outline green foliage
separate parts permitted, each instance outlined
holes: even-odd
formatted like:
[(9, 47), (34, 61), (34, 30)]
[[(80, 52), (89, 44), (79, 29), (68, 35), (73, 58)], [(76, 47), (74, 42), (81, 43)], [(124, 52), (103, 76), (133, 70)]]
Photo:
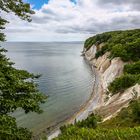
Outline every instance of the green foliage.
[(122, 77), (117, 78), (110, 84), (108, 88), (111, 93), (114, 94), (120, 92), (122, 92), (126, 89), (136, 84), (140, 77), (140, 75), (135, 75), (127, 74), (125, 75), (120, 76)]
[[(30, 8), (30, 4), (25, 3), (21, 0), (0, 0), (0, 7), (1, 11), (3, 11), (7, 13), (12, 12), (19, 17), (24, 20), (26, 20), (30, 22), (31, 20), (31, 19), (30, 15), (35, 13), (34, 12), (34, 10), (33, 12)], [(4, 41), (5, 40), (5, 36), (2, 32), (1, 29), (4, 29), (5, 24), (9, 22), (1, 17), (0, 18), (0, 41)]]
[(93, 39), (91, 38), (93, 37), (90, 38), (85, 41), (84, 48), (88, 49), (87, 50), (95, 43)]
[(140, 61), (137, 61), (137, 62), (130, 64), (125, 65), (124, 68), (124, 73), (135, 74), (140, 74)]
[(63, 133), (57, 138), (53, 140), (131, 140), (131, 139), (135, 140), (139, 140), (140, 138), (140, 127), (131, 128), (117, 129), (91, 129), (83, 128), (79, 128), (75, 126), (71, 126), (73, 127), (70, 127)]
[(113, 58), (116, 57), (121, 57), (123, 61), (128, 61), (129, 59), (129, 55), (128, 55), (126, 50), (122, 44), (118, 44), (114, 46), (113, 46), (111, 50), (111, 56), (109, 56)]
[(6, 115), (0, 115), (0, 139), (3, 140), (27, 140), (31, 139), (31, 132), (30, 132), (25, 128), (18, 128), (16, 124), (16, 119), (10, 116)]
[(73, 124), (65, 125), (60, 127), (61, 132), (63, 132), (68, 128), (75, 126), (79, 128), (84, 128), (82, 127), (87, 128), (96, 128), (97, 127), (97, 123), (100, 122), (101, 122), (101, 117), (97, 115), (93, 114), (89, 115), (87, 119), (81, 121), (75, 122), (74, 126)]
[(109, 91), (113, 94), (118, 93), (116, 92), (121, 92), (137, 83), (140, 83), (140, 29), (134, 29), (136, 30), (117, 31), (108, 32), (100, 34), (97, 35), (86, 40), (84, 47), (88, 50), (94, 43), (98, 48), (98, 45), (104, 42), (105, 45), (98, 50), (95, 56), (96, 59), (104, 54), (108, 51), (111, 53), (109, 58), (112, 59), (115, 57), (120, 57), (123, 61), (127, 62), (127, 61), (131, 62), (131, 64), (125, 65), (124, 70), (125, 75), (122, 76), (116, 79), (111, 83), (109, 87)]
[(0, 16), (0, 41), (5, 41), (5, 37), (4, 33), (1, 32), (2, 29), (5, 29), (4, 26), (7, 22), (8, 23), (4, 18), (3, 20)]
[[(46, 98), (46, 96), (42, 94), (38, 91), (37, 86), (33, 81), (34, 79), (40, 77), (37, 75), (31, 74), (24, 70), (15, 69), (13, 66), (14, 63), (10, 62), (10, 60), (3, 53), (7, 51), (6, 50), (0, 48), (0, 140), (27, 140), (31, 139), (31, 132), (24, 128), (17, 127), (16, 121), (15, 118), (11, 117), (9, 114), (19, 108), (23, 109), (26, 113), (35, 111), (33, 112), (41, 113), (42, 111), (40, 108), (40, 104), (45, 102)], [(5, 12), (7, 13), (12, 12), (19, 17), (24, 20), (31, 21), (30, 15), (34, 13), (30, 8), (30, 5), (26, 3), (22, 2), (22, 0), (0, 0), (0, 10)], [(5, 24), (9, 22), (1, 17), (0, 18), (0, 41), (5, 41), (5, 36), (3, 32), (2, 34), (2, 30), (5, 29)]]
[(124, 67), (124, 75), (120, 76), (122, 77), (117, 78), (110, 84), (108, 88), (111, 93), (114, 94), (118, 92), (121, 92), (130, 87), (136, 84), (136, 83), (140, 84), (140, 61), (138, 61), (130, 64), (126, 64)]
[[(22, 70), (18, 70), (13, 67), (13, 63), (10, 62), (1, 52), (0, 55), (0, 114), (4, 114), (15, 111), (16, 109), (20, 107), (24, 109), (27, 114), (30, 111), (42, 112), (41, 111), (38, 105), (44, 101), (44, 96), (40, 94), (37, 88), (37, 85), (34, 84), (33, 79), (37, 77), (36, 76), (27, 72), (27, 71)], [(26, 80), (29, 79), (30, 77), (30, 80)]]
[(126, 45), (127, 46), (126, 49), (128, 53), (130, 56), (130, 60), (136, 61), (140, 60), (140, 35), (136, 38), (135, 39), (135, 40), (131, 42)]
[(3, 53), (7, 50), (1, 49), (0, 50), (0, 122), (0, 139), (4, 139), (9, 140), (9, 136), (11, 140), (18, 139), (28, 139), (25, 137), (31, 137), (30, 131), (29, 133), (26, 129), (17, 127), (15, 119), (8, 115), (9, 113), (14, 112), (17, 108), (21, 108), (25, 110), (25, 114), (31, 111), (34, 111), (38, 113), (41, 113), (42, 111), (39, 106), (40, 106), (40, 103), (44, 103), (46, 98), (46, 96), (41, 94), (38, 90), (36, 84), (34, 84), (33, 79), (37, 78), (38, 76), (31, 74), (24, 70), (20, 70), (16, 69), (13, 67), (13, 63), (9, 61)]
[(132, 104), (132, 114), (134, 117), (134, 121), (140, 124), (140, 100), (135, 100), (137, 101), (134, 101), (130, 104)]
[(97, 41), (99, 45), (100, 44), (104, 42), (106, 47), (106, 51), (105, 50), (104, 52), (104, 48), (97, 51), (96, 57), (97, 59), (100, 55), (101, 56), (107, 51), (110, 51), (111, 53), (111, 58), (116, 57), (121, 57), (123, 61), (130, 61), (128, 60), (138, 61), (140, 58), (140, 29), (135, 29), (135, 30), (117, 31), (108, 32), (96, 35), (96, 36), (91, 37), (85, 41), (85, 43), (84, 47), (88, 50), (92, 45), (97, 43)]
[(90, 47), (94, 44), (96, 44), (97, 45), (107, 41), (110, 39), (111, 35), (107, 33), (102, 33), (104, 34), (99, 34), (93, 37), (88, 38), (85, 42), (84, 47), (85, 49), (86, 47), (86, 50), (90, 49)]

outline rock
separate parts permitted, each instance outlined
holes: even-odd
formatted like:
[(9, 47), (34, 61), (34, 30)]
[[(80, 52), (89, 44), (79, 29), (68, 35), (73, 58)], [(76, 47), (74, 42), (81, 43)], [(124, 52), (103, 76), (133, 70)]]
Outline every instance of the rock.
[(107, 88), (112, 81), (116, 78), (122, 75), (123, 73), (124, 64), (126, 64), (118, 57), (116, 58), (114, 58), (111, 62), (111, 63), (104, 73), (102, 75), (102, 84), (104, 91), (107, 91)]
[(110, 53), (108, 52), (106, 53), (102, 56), (98, 58), (95, 62), (95, 64), (98, 69), (99, 71), (105, 62), (106, 61), (110, 61), (108, 57), (109, 57)]
[[(123, 107), (127, 107), (129, 103), (133, 98), (140, 97), (140, 85), (138, 84), (134, 85), (134, 86), (129, 88), (122, 93), (118, 93), (112, 96), (106, 101), (105, 100), (107, 96), (106, 92), (108, 92), (108, 87), (110, 83), (118, 77), (120, 77), (123, 73), (123, 69), (125, 64), (119, 57), (113, 58), (111, 61), (109, 58), (110, 53), (108, 52), (107, 52), (102, 56), (101, 56), (97, 59), (95, 59), (95, 55), (97, 50), (97, 48), (94, 44), (86, 53), (85, 51), (85, 58), (90, 61), (90, 65), (91, 64), (95, 67), (98, 72), (100, 76), (99, 80), (98, 78), (100, 85), (99, 83), (101, 98), (100, 104), (97, 110), (99, 111), (96, 111), (101, 113), (105, 118), (105, 120), (109, 119), (117, 114)], [(104, 45), (102, 44), (103, 45), (98, 45), (98, 48), (100, 48)]]
[(104, 73), (111, 64), (111, 61), (108, 59), (106, 59), (104, 63), (101, 65), (100, 70), (101, 73)]
[(94, 45), (87, 51), (86, 51), (85, 55), (87, 60), (91, 61), (91, 60), (95, 58), (96, 50), (97, 49), (95, 45)]

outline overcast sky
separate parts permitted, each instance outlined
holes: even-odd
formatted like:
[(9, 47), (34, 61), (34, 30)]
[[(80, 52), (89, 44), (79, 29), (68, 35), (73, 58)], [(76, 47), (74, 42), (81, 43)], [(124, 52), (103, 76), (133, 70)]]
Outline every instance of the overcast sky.
[(86, 38), (95, 34), (107, 31), (114, 30), (140, 28), (140, 0), (23, 0), (29, 2), (32, 6), (36, 13), (36, 14), (32, 16), (32, 22), (30, 23), (21, 20), (12, 14), (8, 15), (3, 13), (2, 16), (6, 17), (10, 22), (6, 27), (5, 33), (6, 33), (8, 41), (82, 41), (86, 39)]

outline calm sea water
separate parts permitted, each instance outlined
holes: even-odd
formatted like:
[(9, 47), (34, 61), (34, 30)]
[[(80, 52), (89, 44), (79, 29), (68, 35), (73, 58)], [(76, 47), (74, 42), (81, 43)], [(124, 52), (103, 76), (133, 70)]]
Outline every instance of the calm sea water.
[(43, 130), (48, 127), (55, 125), (67, 119), (80, 109), (86, 102), (90, 97), (92, 91), (94, 79), (94, 75), (93, 75), (90, 67), (80, 55), (80, 53), (83, 47), (83, 43), (72, 43), (67, 43), (4, 43), (3, 45), (8, 51), (7, 56), (11, 58), (11, 60), (15, 62), (15, 67), (20, 69), (24, 69), (36, 74), (42, 74), (42, 77), (36, 81), (39, 85), (39, 89), (45, 94), (49, 96), (48, 101), (40, 107), (43, 108), (44, 112), (43, 114), (39, 115), (35, 113), (30, 113), (25, 115), (23, 111), (19, 110), (14, 113), (14, 116), (16, 116), (18, 125), (21, 126), (26, 127), (32, 130), (36, 133)]

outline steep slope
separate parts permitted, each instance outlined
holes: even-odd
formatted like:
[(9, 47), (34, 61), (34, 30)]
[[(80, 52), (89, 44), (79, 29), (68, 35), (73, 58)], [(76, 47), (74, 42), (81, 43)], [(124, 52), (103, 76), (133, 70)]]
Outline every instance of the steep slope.
[(95, 56), (97, 52), (97, 48), (94, 44), (86, 53), (85, 51), (85, 57), (90, 63), (92, 65), (97, 69), (99, 73), (101, 78), (100, 82), (102, 90), (102, 102), (99, 104), (101, 105), (98, 110), (99, 113), (105, 117), (105, 119), (107, 119), (111, 117), (111, 116), (119, 111), (125, 106), (127, 106), (129, 102), (133, 97), (133, 91), (138, 92), (138, 98), (140, 95), (140, 85), (138, 84), (135, 85), (127, 89), (127, 90), (120, 94), (121, 93), (116, 93), (115, 95), (111, 96), (110, 96), (108, 92), (109, 92), (108, 87), (112, 81), (113, 82), (117, 77), (119, 77), (124, 74), (123, 73), (124, 65), (128, 63), (129, 62), (123, 62), (120, 57), (116, 57), (111, 60), (112, 59), (109, 59), (110, 52), (106, 52), (105, 54), (101, 56), (96, 59)]
[[(92, 65), (98, 70), (101, 79), (100, 82), (102, 90), (102, 102), (100, 103), (101, 107), (99, 107), (98, 111), (101, 115), (105, 117), (105, 120), (109, 118), (114, 114), (114, 115), (124, 107), (128, 105), (129, 101), (134, 97), (134, 92), (137, 93), (137, 97), (139, 97), (140, 95), (140, 84), (139, 86), (140, 73), (139, 69), (140, 65), (134, 68), (138, 71), (137, 75), (134, 74), (134, 76), (138, 77), (138, 80), (133, 84), (129, 86), (125, 90), (117, 92), (113, 95), (109, 89), (109, 87), (115, 80), (115, 79), (124, 75), (124, 66), (125, 66), (130, 63), (131, 65), (136, 62), (140, 61), (140, 39), (139, 41), (140, 34), (140, 30), (136, 29), (138, 30), (123, 31), (111, 32), (104, 33), (88, 39), (86, 42), (93, 42), (88, 44), (85, 43), (85, 45), (83, 53), (85, 57), (90, 63)], [(119, 47), (115, 49), (114, 50), (114, 46), (118, 46), (120, 45), (124, 46), (119, 50), (118, 49)], [(125, 55), (120, 53), (125, 50), (124, 49), (129, 51), (125, 54)], [(130, 53), (128, 47), (132, 47), (132, 48)], [(92, 43), (96, 41), (95, 45)], [(130, 55), (128, 59), (127, 55)], [(126, 83), (130, 81), (125, 81), (125, 82)], [(133, 57), (133, 60), (130, 58)], [(136, 51), (136, 55), (134, 55), (135, 53)], [(105, 41), (107, 42), (102, 42)]]

